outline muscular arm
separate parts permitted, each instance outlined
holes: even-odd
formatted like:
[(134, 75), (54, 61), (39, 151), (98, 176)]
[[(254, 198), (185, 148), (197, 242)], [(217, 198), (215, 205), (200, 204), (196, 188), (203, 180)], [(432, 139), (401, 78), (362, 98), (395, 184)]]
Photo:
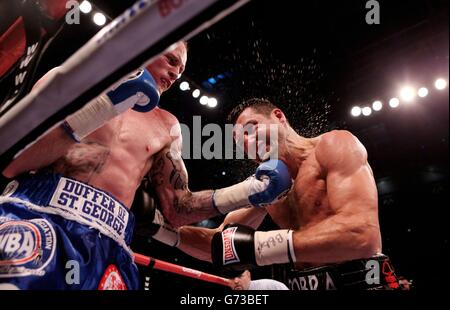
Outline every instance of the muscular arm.
[(171, 123), (170, 133), (173, 138), (170, 144), (155, 155), (154, 160), (149, 175), (152, 185), (156, 192), (165, 218), (173, 227), (178, 227), (196, 222), (219, 215), (218, 211), (213, 207), (212, 198), (213, 190), (208, 190), (196, 192), (191, 192), (188, 187), (188, 174), (181, 156), (182, 152), (182, 138), (180, 125), (175, 118)]
[(22, 173), (33, 170), (45, 167), (51, 164), (64, 155), (69, 147), (75, 143), (61, 127), (56, 127), (43, 136), (36, 142), (24, 151), (8, 165), (2, 173), (5, 177), (12, 178)]
[[(12, 178), (22, 173), (33, 170), (45, 167), (49, 165), (64, 155), (68, 148), (75, 143), (60, 126), (58, 126), (53, 128), (47, 133), (42, 136), (33, 144), (17, 156), (5, 169), (2, 173), (5, 177)], [(54, 74), (55, 70), (54, 68), (47, 73), (36, 83), (34, 88), (50, 78)]]
[(153, 186), (157, 193), (165, 218), (175, 227), (196, 222), (219, 215), (219, 214), (213, 206), (212, 201), (213, 190), (208, 190), (196, 192), (191, 192), (188, 187), (188, 179), (187, 172), (182, 159), (177, 157), (170, 148), (165, 148), (155, 156), (154, 162), (149, 174)]
[(294, 232), (293, 237), (296, 258), (298, 262), (330, 263), (366, 257), (370, 256), (381, 250), (381, 245), (378, 218), (377, 195), (376, 185), (369, 165), (367, 161), (367, 154), (365, 148), (353, 135), (345, 131), (335, 131), (325, 135), (319, 143), (316, 150), (316, 157), (326, 173), (327, 191), (330, 208), (335, 213), (325, 220), (314, 225), (308, 225), (304, 228)]
[(252, 228), (257, 229), (264, 219), (267, 213), (264, 208), (253, 208), (242, 209), (231, 212), (226, 216), (223, 223), (217, 228), (213, 229), (189, 226), (183, 226), (179, 228), (180, 238), (180, 243), (178, 248), (187, 254), (198, 259), (211, 262), (211, 239), (216, 232), (222, 231), (224, 226), (231, 223), (236, 223), (252, 227)]

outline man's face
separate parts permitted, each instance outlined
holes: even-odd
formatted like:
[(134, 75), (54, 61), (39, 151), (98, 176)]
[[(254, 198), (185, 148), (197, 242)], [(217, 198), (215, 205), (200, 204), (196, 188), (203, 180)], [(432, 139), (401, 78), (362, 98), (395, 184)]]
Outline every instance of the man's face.
[(187, 59), (187, 51), (184, 42), (178, 42), (167, 52), (157, 58), (151, 63), (146, 67), (152, 75), (156, 82), (159, 90), (160, 94), (169, 89), (174, 82), (179, 78), (184, 71)]
[(247, 270), (240, 275), (240, 276), (233, 278), (231, 288), (234, 290), (248, 290), (251, 280), (250, 272)]
[(243, 147), (245, 152), (249, 158), (259, 162), (266, 160), (269, 155), (273, 158), (274, 154), (273, 152), (277, 152), (279, 136), (282, 128), (278, 119), (272, 115), (268, 116), (258, 113), (251, 108), (246, 108), (240, 115), (237, 120), (235, 125), (234, 136), (236, 143), (239, 147)]

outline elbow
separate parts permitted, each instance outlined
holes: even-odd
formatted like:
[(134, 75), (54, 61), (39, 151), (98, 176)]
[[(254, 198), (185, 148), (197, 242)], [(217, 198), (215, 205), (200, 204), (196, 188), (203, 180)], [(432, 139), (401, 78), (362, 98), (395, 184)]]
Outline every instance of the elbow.
[(185, 224), (181, 221), (180, 217), (170, 204), (162, 203), (162, 212), (166, 221), (174, 228), (177, 229), (184, 225)]
[(181, 197), (173, 196), (169, 195), (172, 197), (160, 197), (162, 211), (166, 220), (168, 221), (173, 228), (179, 228), (182, 226), (190, 223), (186, 220), (186, 214), (189, 212), (186, 210), (186, 206), (182, 204), (183, 198)]
[(16, 177), (18, 174), (13, 168), (11, 164), (9, 166), (2, 171), (2, 175), (5, 177), (10, 179)]

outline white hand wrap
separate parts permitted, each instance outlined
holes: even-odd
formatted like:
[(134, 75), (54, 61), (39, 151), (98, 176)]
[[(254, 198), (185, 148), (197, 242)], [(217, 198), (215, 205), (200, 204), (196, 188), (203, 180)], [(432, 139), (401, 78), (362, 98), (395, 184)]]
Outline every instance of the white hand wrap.
[(80, 141), (88, 135), (97, 129), (116, 116), (120, 114), (120, 113), (114, 106), (106, 95), (102, 94), (91, 101), (82, 108), (73, 114), (68, 116), (65, 121), (69, 125), (72, 135), (75, 140)]
[(292, 235), (293, 231), (291, 230), (273, 230), (275, 231), (262, 232), (256, 231), (254, 237), (255, 253), (255, 257), (257, 265), (262, 266), (276, 264), (292, 263), (296, 261)]
[(269, 184), (269, 179), (265, 178), (262, 181), (257, 179), (253, 175), (244, 181), (229, 187), (224, 188), (216, 190), (213, 195), (213, 201), (214, 205), (218, 211), (222, 214), (226, 214), (234, 210), (249, 206), (250, 206), (249, 197), (254, 194), (265, 190)]
[(155, 212), (154, 221), (153, 219), (153, 224), (161, 226), (158, 230), (152, 237), (153, 238), (163, 243), (173, 247), (177, 247), (178, 246), (180, 241), (179, 234), (178, 230), (175, 229), (165, 222), (165, 220), (163, 216), (160, 211), (156, 209)]

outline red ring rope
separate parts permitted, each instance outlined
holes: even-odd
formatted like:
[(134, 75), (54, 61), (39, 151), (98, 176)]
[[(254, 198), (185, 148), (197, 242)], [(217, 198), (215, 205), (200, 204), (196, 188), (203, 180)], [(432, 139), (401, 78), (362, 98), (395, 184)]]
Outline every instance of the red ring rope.
[(140, 254), (134, 252), (134, 257), (135, 263), (144, 266), (148, 266), (153, 262), (154, 264), (153, 268), (164, 271), (177, 274), (184, 276), (193, 278), (225, 286), (229, 286), (230, 279), (228, 279), (213, 275), (189, 268), (183, 267), (179, 265), (173, 264)]

